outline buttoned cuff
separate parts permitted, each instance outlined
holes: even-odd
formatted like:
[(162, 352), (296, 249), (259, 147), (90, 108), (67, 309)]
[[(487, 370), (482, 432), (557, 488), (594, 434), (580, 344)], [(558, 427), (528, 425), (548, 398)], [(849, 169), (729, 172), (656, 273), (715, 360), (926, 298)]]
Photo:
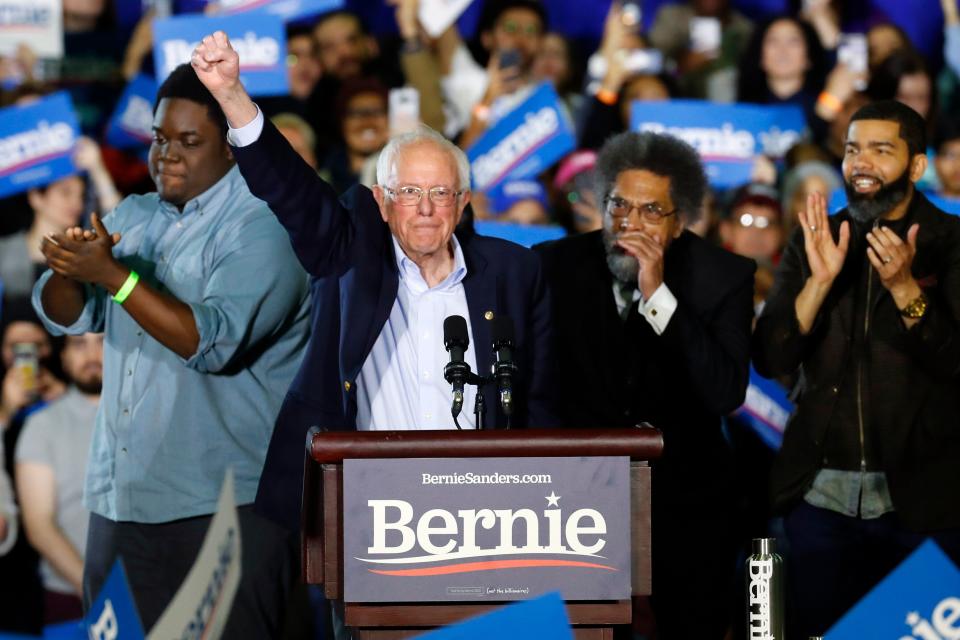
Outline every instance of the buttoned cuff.
[(262, 132), (264, 124), (264, 116), (257, 105), (257, 113), (254, 119), (249, 123), (238, 128), (233, 128), (228, 125), (227, 140), (229, 144), (235, 147), (245, 147), (257, 141)]
[(662, 334), (666, 329), (671, 318), (676, 309), (678, 304), (676, 299), (665, 283), (661, 283), (649, 300), (639, 302), (639, 311), (658, 335)]

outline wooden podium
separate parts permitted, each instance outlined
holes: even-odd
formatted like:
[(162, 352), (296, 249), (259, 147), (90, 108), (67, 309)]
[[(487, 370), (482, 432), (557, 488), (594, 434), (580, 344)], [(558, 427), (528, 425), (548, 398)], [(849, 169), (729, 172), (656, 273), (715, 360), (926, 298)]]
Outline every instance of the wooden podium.
[[(629, 429), (429, 431), (322, 432), (314, 428), (307, 436), (302, 509), (302, 569), (305, 582), (323, 585), (327, 599), (343, 600), (342, 528), (343, 459), (533, 457), (630, 456), (632, 596), (651, 594), (651, 475), (648, 461), (659, 457), (664, 443), (659, 431), (648, 426)], [(344, 611), (345, 624), (356, 629), (360, 638), (382, 640), (410, 637), (434, 627), (450, 624), (500, 606), (504, 602), (345, 603)], [(577, 639), (612, 639), (612, 625), (631, 624), (632, 606), (630, 601), (567, 601), (567, 611)]]

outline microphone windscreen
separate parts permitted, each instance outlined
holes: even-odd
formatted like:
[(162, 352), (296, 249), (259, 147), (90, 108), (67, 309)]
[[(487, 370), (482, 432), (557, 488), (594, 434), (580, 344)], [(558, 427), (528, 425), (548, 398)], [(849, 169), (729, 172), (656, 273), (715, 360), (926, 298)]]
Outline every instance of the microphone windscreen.
[(451, 345), (462, 345), (465, 349), (469, 342), (468, 331), (466, 321), (462, 316), (457, 315), (453, 315), (446, 318), (443, 325), (444, 335), (444, 344), (447, 349), (450, 349)]
[(514, 338), (514, 326), (512, 320), (507, 316), (496, 316), (492, 322), (491, 330), (492, 340), (495, 345), (499, 345), (509, 343), (513, 344)]

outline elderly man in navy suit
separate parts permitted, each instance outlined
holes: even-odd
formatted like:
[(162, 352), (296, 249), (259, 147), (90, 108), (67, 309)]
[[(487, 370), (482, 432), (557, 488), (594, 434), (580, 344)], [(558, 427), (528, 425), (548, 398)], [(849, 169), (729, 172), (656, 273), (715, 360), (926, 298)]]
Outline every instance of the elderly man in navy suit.
[[(546, 426), (554, 423), (548, 400), (550, 357), (549, 299), (537, 255), (510, 242), (454, 231), (470, 198), (469, 165), (462, 151), (428, 127), (393, 139), (380, 154), (374, 188), (354, 187), (340, 197), (305, 164), (259, 110), (239, 82), (239, 58), (225, 34), (218, 32), (204, 38), (191, 59), (197, 75), (219, 102), (228, 120), (233, 153), (252, 193), (266, 201), (287, 230), (298, 257), (312, 277), (313, 312), (311, 345), (281, 409), (270, 445), (257, 499), (260, 511), (292, 528), (298, 527), (304, 436), (312, 424), (330, 430), (452, 429), (450, 386), (443, 381), (443, 369), (448, 360), (443, 343), (443, 319), (454, 314), (466, 317), (470, 344), (464, 358), (474, 371), (489, 372), (492, 361), (490, 320), (500, 315), (511, 318), (515, 328), (515, 360), (520, 370), (514, 386), (513, 426)], [(487, 407), (499, 408), (495, 388), (483, 391)], [(507, 418), (497, 409), (490, 426), (504, 426)], [(464, 428), (476, 428), (474, 417), (466, 414), (459, 419)], [(473, 406), (473, 392), (468, 388), (464, 406)]]

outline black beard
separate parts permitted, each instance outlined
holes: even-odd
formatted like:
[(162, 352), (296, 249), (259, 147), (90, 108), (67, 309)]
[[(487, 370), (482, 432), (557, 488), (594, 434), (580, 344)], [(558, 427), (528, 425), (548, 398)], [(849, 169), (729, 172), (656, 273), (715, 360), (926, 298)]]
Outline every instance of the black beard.
[(102, 377), (97, 376), (84, 380), (74, 379), (73, 382), (74, 386), (82, 393), (89, 396), (100, 396), (102, 389)]
[(602, 234), (608, 268), (616, 280), (625, 283), (636, 283), (638, 278), (639, 270), (639, 263), (636, 258), (626, 253), (616, 245), (616, 235), (608, 231), (605, 222)]
[(848, 202), (848, 210), (852, 218), (861, 223), (867, 223), (879, 218), (893, 210), (909, 196), (912, 183), (909, 178), (908, 171), (905, 169), (899, 178), (888, 184), (883, 184), (875, 194), (859, 194), (848, 180), (844, 184)]

